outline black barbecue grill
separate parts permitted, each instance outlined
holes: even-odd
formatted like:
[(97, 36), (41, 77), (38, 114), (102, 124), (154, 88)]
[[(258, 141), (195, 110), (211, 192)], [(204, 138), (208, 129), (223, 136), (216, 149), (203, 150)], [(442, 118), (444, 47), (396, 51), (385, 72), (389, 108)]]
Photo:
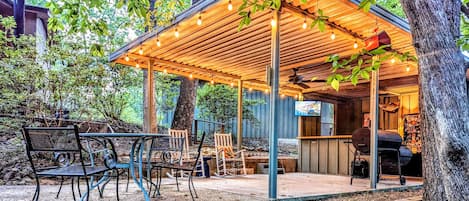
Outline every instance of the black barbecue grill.
[[(385, 170), (385, 172), (397, 172), (400, 177), (400, 184), (405, 185), (405, 178), (401, 173), (401, 167), (407, 164), (410, 160), (412, 154), (408, 148), (404, 146), (401, 146), (402, 142), (402, 138), (398, 133), (394, 132), (379, 130), (378, 133), (378, 162), (379, 166), (378, 173), (378, 181), (381, 173)], [(370, 155), (370, 129), (366, 128), (361, 128), (355, 130), (352, 134), (352, 143), (355, 147), (354, 158), (352, 162), (352, 174), (350, 184), (352, 184), (354, 178), (362, 178), (368, 176), (368, 163), (360, 157), (363, 155)]]

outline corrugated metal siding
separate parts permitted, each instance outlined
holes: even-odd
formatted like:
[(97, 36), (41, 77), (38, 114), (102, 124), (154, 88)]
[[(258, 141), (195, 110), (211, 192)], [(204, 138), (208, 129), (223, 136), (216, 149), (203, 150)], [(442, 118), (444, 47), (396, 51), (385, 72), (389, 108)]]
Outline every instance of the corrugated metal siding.
[[(269, 135), (270, 126), (269, 125), (270, 101), (270, 95), (259, 91), (254, 91), (250, 92), (246, 92), (244, 99), (260, 99), (266, 103), (251, 107), (254, 113), (255, 117), (259, 120), (259, 124), (256, 125), (245, 120), (243, 123), (243, 136), (247, 138), (267, 138)], [(297, 137), (298, 129), (297, 117), (294, 114), (294, 109), (295, 99), (291, 97), (283, 97), (280, 102), (280, 115), (279, 138), (288, 138), (292, 139)], [(170, 126), (174, 115), (174, 110), (173, 110), (164, 114), (158, 113), (159, 116), (163, 115), (164, 117), (159, 123), (159, 125)], [(233, 120), (228, 123), (226, 131), (237, 135), (237, 128), (236, 130), (237, 121)], [(210, 133), (213, 132), (214, 126), (212, 125), (206, 125), (202, 123), (199, 123), (199, 129)], [(195, 115), (197, 118), (198, 110), (196, 107)]]

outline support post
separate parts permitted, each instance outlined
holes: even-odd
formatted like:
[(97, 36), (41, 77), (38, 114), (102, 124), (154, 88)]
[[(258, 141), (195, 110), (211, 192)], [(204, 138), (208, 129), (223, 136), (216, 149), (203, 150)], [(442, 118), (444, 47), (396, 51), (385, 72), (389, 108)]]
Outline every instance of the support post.
[(280, 99), (279, 94), (279, 79), (280, 57), (280, 29), (279, 24), (280, 16), (280, 12), (275, 9), (272, 13), (271, 36), (271, 57), (272, 77), (272, 81), (270, 101), (270, 125), (269, 148), (269, 200), (277, 200), (277, 170), (278, 152), (277, 148), (278, 146), (279, 110), (279, 103)]
[(375, 70), (377, 71), (372, 71), (372, 74), (370, 84), (370, 117), (371, 121), (370, 144), (370, 188), (375, 189), (378, 181), (377, 175), (378, 167), (378, 122), (379, 114), (378, 116), (379, 87), (379, 70)]
[(16, 27), (14, 31), (16, 37), (18, 37), (22, 34), (24, 34), (25, 26), (25, 0), (13, 0), (13, 13), (16, 24)]
[(242, 148), (243, 134), (243, 125), (242, 127), (243, 121), (243, 82), (242, 80), (238, 80), (238, 88), (237, 113), (237, 142), (238, 150), (241, 150)]
[(153, 60), (149, 60), (147, 64), (148, 64), (147, 71), (147, 84), (146, 82), (147, 91), (145, 99), (147, 104), (144, 105), (144, 132), (149, 133), (157, 133), (156, 107), (155, 98), (155, 84), (153, 66), (154, 62)]

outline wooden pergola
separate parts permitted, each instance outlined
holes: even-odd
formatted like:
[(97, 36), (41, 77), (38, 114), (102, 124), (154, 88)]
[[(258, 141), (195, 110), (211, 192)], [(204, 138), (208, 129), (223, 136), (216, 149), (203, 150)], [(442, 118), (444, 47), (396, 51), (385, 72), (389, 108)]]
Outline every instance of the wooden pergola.
[[(392, 40), (392, 51), (414, 53), (408, 22), (375, 5), (368, 13), (358, 9), (358, 0), (346, 0), (310, 1), (302, 5), (299, 0), (282, 1), (280, 12), (270, 11), (258, 12), (254, 14), (250, 25), (238, 31), (241, 18), (236, 10), (241, 4), (242, 0), (206, 0), (197, 3), (176, 17), (171, 25), (146, 33), (113, 53), (109, 58), (113, 62), (149, 70), (169, 73), (196, 79), (206, 80), (238, 87), (238, 131), (242, 131), (242, 88), (266, 91), (270, 91), (271, 97), (270, 161), (269, 194), (271, 199), (276, 199), (277, 141), (277, 127), (278, 121), (276, 108), (281, 97), (286, 95), (300, 98), (304, 95), (317, 98), (326, 97), (358, 97), (371, 94), (372, 119), (376, 119), (372, 132), (375, 136), (377, 118), (372, 118), (377, 112), (377, 98), (380, 91), (385, 91), (386, 87), (395, 85), (416, 86), (418, 69), (416, 62), (394, 62), (390, 61), (383, 63), (379, 71), (373, 74), (371, 81), (363, 80), (356, 87), (348, 83), (341, 84), (341, 91), (337, 92), (323, 83), (307, 83), (308, 89), (288, 82), (289, 76), (293, 74), (293, 69), (297, 68), (299, 73), (307, 79), (315, 77), (319, 80), (325, 80), (331, 73), (331, 64), (324, 61), (326, 57), (333, 54), (338, 54), (343, 58), (347, 58), (361, 49), (364, 45), (363, 40), (375, 34), (375, 29), (386, 31)], [(322, 9), (327, 17), (326, 31), (321, 32), (316, 28), (303, 28), (303, 22), (309, 24), (317, 17), (316, 10)], [(145, 115), (145, 128), (156, 128), (156, 121), (152, 115)], [(150, 93), (147, 97), (151, 104), (147, 110), (148, 114), (155, 114), (154, 101), (154, 94)], [(272, 68), (272, 85), (266, 82), (266, 67)], [(148, 73), (148, 91), (154, 91), (153, 74)], [(238, 132), (238, 145), (241, 145), (242, 133)], [(376, 181), (372, 179), (370, 186), (376, 187)], [(378, 88), (378, 82), (389, 83)], [(376, 172), (376, 165), (372, 165), (372, 172)], [(376, 151), (372, 152), (372, 158), (376, 157)], [(354, 48), (354, 43), (358, 43), (358, 48)], [(233, 10), (228, 9), (230, 3)], [(202, 23), (198, 23), (199, 18)]]

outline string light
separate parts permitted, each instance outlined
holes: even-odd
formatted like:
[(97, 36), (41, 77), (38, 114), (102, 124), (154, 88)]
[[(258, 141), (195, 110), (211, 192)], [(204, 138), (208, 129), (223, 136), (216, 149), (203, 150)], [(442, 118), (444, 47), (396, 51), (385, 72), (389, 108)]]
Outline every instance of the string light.
[(201, 26), (202, 24), (202, 17), (200, 12), (197, 20), (197, 25)]
[(295, 95), (295, 99), (299, 98), (298, 97), (298, 95)]
[(284, 98), (285, 96), (285, 94), (281, 94), (281, 98)]
[(409, 72), (410, 70), (410, 66), (407, 65), (406, 67), (406, 71)]
[(395, 59), (393, 57), (391, 60), (392, 65), (393, 64), (395, 63)]
[(230, 83), (231, 87), (234, 87), (234, 83), (232, 82)]
[(302, 27), (304, 29), (308, 28), (307, 27), (307, 20), (305, 15), (304, 21)]
[(267, 94), (269, 91), (269, 89), (265, 89), (264, 92)]
[(274, 18), (272, 16), (271, 22), (271, 26), (275, 27), (276, 26), (276, 22)]
[(229, 0), (228, 5), (228, 9), (230, 12), (233, 8), (233, 4), (232, 6), (231, 0)]
[(330, 38), (332, 39), (330, 40), (334, 40), (336, 37), (335, 33), (332, 31), (331, 34)]
[(138, 62), (136, 65), (136, 68), (140, 68), (140, 66)]
[(164, 69), (163, 72), (165, 74), (167, 74), (167, 69)]
[(213, 85), (215, 83), (213, 79), (209, 82)]
[(193, 74), (190, 74), (189, 77), (191, 80), (193, 78)]
[(177, 27), (176, 26), (174, 34), (177, 39), (179, 36), (179, 32)]
[(248, 89), (250, 93), (253, 89), (251, 88), (250, 88)]
[(128, 56), (129, 55), (126, 55), (125, 60), (126, 61), (128, 62), (130, 60)]
[(357, 41), (355, 41), (353, 46), (355, 50), (356, 49), (358, 48), (358, 45)]
[(139, 52), (140, 55), (144, 55), (142, 54), (144, 53), (142, 47), (140, 47)]
[(156, 44), (159, 48), (161, 45), (161, 43), (158, 37), (156, 43)]

